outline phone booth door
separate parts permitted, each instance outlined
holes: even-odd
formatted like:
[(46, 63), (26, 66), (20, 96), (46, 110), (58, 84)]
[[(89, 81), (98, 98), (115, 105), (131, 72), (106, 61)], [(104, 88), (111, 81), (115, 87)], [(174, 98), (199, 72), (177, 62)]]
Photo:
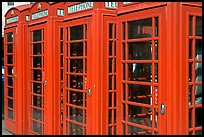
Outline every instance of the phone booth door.
[(65, 63), (64, 67), (65, 72), (64, 93), (65, 100), (64, 101), (64, 126), (63, 130), (64, 134), (74, 135), (79, 134), (79, 135), (84, 134), (89, 134), (91, 117), (90, 116), (91, 112), (90, 108), (91, 106), (90, 102), (91, 94), (91, 90), (89, 86), (90, 84), (90, 64), (89, 62), (91, 45), (90, 44), (90, 17), (85, 17), (87, 18), (77, 19), (66, 22), (64, 26), (65, 34)]
[(4, 54), (5, 76), (5, 87), (4, 85), (5, 91), (4, 89), (5, 93), (5, 125), (9, 125), (9, 131), (16, 133), (17, 120), (16, 109), (16, 99), (15, 99), (17, 95), (16, 90), (16, 68), (15, 70), (16, 64), (16, 45), (15, 41), (16, 37), (16, 28), (11, 28), (7, 30), (5, 30), (5, 41)]
[(133, 12), (126, 14), (118, 15), (118, 28), (119, 41), (117, 51), (118, 55), (117, 68), (121, 75), (117, 75), (117, 96), (119, 108), (118, 112), (119, 114), (117, 129), (118, 134), (134, 135), (151, 134), (165, 134), (166, 130), (166, 93), (165, 86), (166, 88), (165, 57), (165, 53), (166, 49), (165, 44), (165, 34), (166, 36), (165, 27), (166, 22), (165, 19), (165, 7), (160, 7), (151, 9)]
[(45, 71), (45, 45), (46, 41), (44, 36), (45, 34), (46, 29), (45, 25), (38, 25), (36, 26), (32, 26), (32, 28), (30, 28), (30, 42), (29, 46), (30, 62), (29, 66), (30, 72), (30, 83), (29, 88), (30, 86), (29, 95), (29, 101), (30, 105), (29, 110), (29, 133), (34, 134), (46, 134), (44, 130), (45, 130), (45, 119), (49, 117), (49, 114), (47, 114), (46, 104), (45, 99), (46, 101), (45, 96), (47, 99), (47, 94), (45, 90), (46, 90), (46, 86)]

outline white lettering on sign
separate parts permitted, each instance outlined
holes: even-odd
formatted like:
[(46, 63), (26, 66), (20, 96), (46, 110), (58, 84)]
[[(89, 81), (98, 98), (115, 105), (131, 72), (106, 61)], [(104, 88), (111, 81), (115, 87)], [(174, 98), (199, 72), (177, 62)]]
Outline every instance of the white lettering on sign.
[(105, 7), (108, 8), (117, 8), (118, 6), (118, 2), (105, 2)]
[(84, 10), (88, 9), (93, 8), (93, 2), (85, 2), (81, 3), (71, 6), (68, 7), (68, 13), (71, 13)]
[(57, 11), (57, 15), (60, 16), (64, 16), (64, 10), (58, 9)]
[(26, 15), (26, 21), (29, 21), (30, 19), (29, 15)]
[(47, 16), (48, 16), (48, 10), (45, 10), (35, 13), (32, 14), (32, 20), (40, 18)]
[(133, 2), (123, 2), (123, 4), (128, 4)]
[(12, 23), (18, 21), (18, 16), (14, 16), (16, 17), (8, 18), (6, 21), (7, 25), (8, 23)]

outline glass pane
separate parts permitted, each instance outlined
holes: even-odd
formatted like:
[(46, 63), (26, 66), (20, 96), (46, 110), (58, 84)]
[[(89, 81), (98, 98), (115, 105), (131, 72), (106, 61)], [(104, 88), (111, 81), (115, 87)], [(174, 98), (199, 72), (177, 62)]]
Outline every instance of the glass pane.
[(33, 82), (32, 85), (33, 83), (33, 93), (38, 94), (42, 94), (42, 84), (41, 83), (37, 83)]
[(70, 82), (71, 80), (70, 87), (72, 88), (79, 89), (83, 89), (83, 76), (71, 75), (70, 76)]
[(135, 64), (137, 63), (128, 63), (128, 77), (130, 81), (138, 81), (151, 82), (152, 80), (152, 75), (151, 77), (152, 71), (152, 64), (141, 63)]
[(82, 126), (75, 124), (70, 122), (70, 135), (82, 135), (83, 133)]
[(153, 64), (155, 65), (155, 83), (158, 83), (158, 63)]
[(195, 108), (195, 127), (203, 126), (202, 125), (202, 108)]
[(202, 63), (195, 63), (195, 72), (196, 70), (195, 74), (196, 72), (195, 77), (195, 81), (198, 82), (202, 82)]
[(83, 25), (79, 25), (79, 26), (70, 27), (70, 40), (79, 40), (83, 39)]
[(126, 80), (126, 70), (125, 63), (122, 64), (123, 76), (123, 80)]
[(125, 124), (121, 124), (123, 125), (123, 135), (126, 135), (126, 125)]
[(9, 108), (13, 108), (13, 99), (8, 98), (8, 106)]
[(143, 41), (145, 42), (140, 42), (128, 43), (128, 59), (131, 60), (151, 60), (152, 58), (152, 52), (151, 41)]
[(13, 32), (9, 32), (8, 34), (7, 32), (7, 42), (13, 42)]
[(13, 88), (8, 88), (8, 95), (9, 97), (13, 97)]
[(60, 53), (63, 53), (64, 49), (63, 42), (60, 42)]
[(32, 124), (33, 130), (33, 131), (39, 134), (43, 134), (43, 125), (40, 123), (33, 121), (32, 122), (33, 126)]
[(193, 20), (193, 16), (189, 16), (189, 36), (192, 36), (192, 30)]
[(123, 104), (123, 120), (126, 121), (126, 106), (127, 105)]
[(191, 62), (189, 62), (189, 82), (192, 82), (193, 78), (192, 80), (192, 71), (193, 63)]
[(13, 44), (7, 44), (7, 53), (13, 53)]
[(60, 40), (63, 40), (63, 28), (60, 28)]
[(200, 131), (195, 131), (195, 135), (202, 135), (202, 130), (198, 130)]
[(109, 99), (108, 97), (109, 101), (109, 107), (112, 107), (112, 92), (109, 92)]
[(70, 59), (70, 72), (81, 73), (83, 73), (83, 59)]
[(13, 86), (13, 78), (12, 77), (8, 77), (8, 86)]
[(142, 85), (128, 84), (128, 101), (136, 102), (141, 103), (147, 104), (151, 105), (152, 104), (151, 99), (152, 101), (152, 86)]
[(110, 38), (114, 37), (112, 36), (113, 32), (113, 24), (109, 24), (109, 38)]
[(42, 71), (40, 70), (33, 70), (33, 80), (37, 81), (41, 81), (42, 79)]
[(13, 119), (13, 114), (14, 116), (13, 112), (14, 113), (12, 110), (8, 109), (8, 118)]
[(158, 110), (156, 109), (154, 109), (154, 118), (155, 116), (154, 127), (157, 128), (158, 128)]
[(202, 17), (196, 17), (196, 36), (202, 36)]
[(155, 56), (154, 54), (155, 57), (155, 60), (158, 60), (158, 41), (157, 40), (153, 41), (156, 42), (154, 44), (155, 50), (154, 48), (155, 52)]
[(60, 65), (62, 68), (64, 63), (63, 62), (63, 55), (60, 55)]
[(42, 97), (38, 96), (34, 96), (33, 94), (33, 104), (31, 105), (42, 108)]
[(193, 57), (192, 52), (193, 54), (193, 49), (192, 51), (193, 47), (193, 40), (191, 39), (189, 39), (189, 59), (192, 59)]
[(113, 75), (109, 76), (109, 90), (112, 90), (112, 76)]
[(126, 91), (125, 84), (121, 84), (123, 85), (123, 100), (127, 99), (126, 98)]
[(195, 88), (195, 104), (202, 104), (202, 85), (196, 85)]
[(158, 32), (159, 34), (158, 27), (158, 17), (153, 18), (155, 19), (155, 37), (158, 37)]
[(130, 126), (128, 124), (128, 135), (151, 135), (152, 134), (151, 131), (146, 130), (138, 127)]
[(43, 117), (42, 114), (42, 110), (39, 110), (34, 108), (32, 109), (33, 111), (33, 118), (37, 120), (42, 121)]
[(33, 57), (33, 68), (42, 68), (43, 67), (42, 58), (44, 57)]
[(152, 109), (144, 107), (135, 106), (131, 105), (128, 105), (128, 121), (134, 123), (150, 127), (152, 126), (151, 121), (152, 123), (151, 119), (152, 113)]
[(112, 64), (113, 58), (109, 58), (109, 73), (112, 73)]
[(202, 40), (196, 40), (196, 56), (195, 54), (196, 59), (202, 60)]
[(108, 112), (109, 115), (108, 120), (109, 118), (109, 123), (107, 124), (112, 124), (112, 110), (109, 110), (109, 114)]
[(42, 39), (42, 30), (37, 30), (33, 31), (33, 42), (41, 41)]
[(9, 66), (7, 67), (8, 71), (8, 75), (13, 75), (13, 66)]
[(109, 56), (110, 56), (114, 55), (111, 53), (113, 52), (112, 49), (112, 43), (114, 42), (110, 41), (109, 42)]
[(7, 64), (13, 64), (13, 55), (7, 55)]
[(83, 106), (83, 93), (82, 92), (78, 92), (70, 91), (70, 104), (71, 104), (79, 106)]
[(83, 56), (83, 42), (78, 42), (76, 43), (70, 43), (70, 56)]
[(192, 128), (192, 109), (189, 109), (189, 128)]
[(192, 95), (193, 89), (193, 85), (189, 85), (189, 105), (188, 103), (189, 106), (192, 105)]
[(128, 39), (143, 38), (147, 38), (152, 37), (152, 18), (148, 18), (150, 19), (146, 19), (134, 21), (128, 22)]
[(112, 135), (112, 126), (110, 126), (108, 132), (109, 135)]
[(82, 123), (83, 115), (83, 110), (78, 108), (69, 107), (70, 109), (69, 113), (70, 111), (70, 119), (78, 122)]
[(36, 43), (38, 44), (33, 44), (33, 55), (38, 55), (42, 54), (42, 47), (41, 43)]
[(114, 92), (114, 107), (116, 107), (116, 92)]

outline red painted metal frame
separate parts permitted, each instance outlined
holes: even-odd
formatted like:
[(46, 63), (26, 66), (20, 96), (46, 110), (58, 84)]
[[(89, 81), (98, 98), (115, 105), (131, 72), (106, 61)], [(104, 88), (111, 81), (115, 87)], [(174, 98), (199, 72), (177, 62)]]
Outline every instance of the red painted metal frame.
[[(4, 57), (4, 65), (7, 66), (7, 48), (6, 44), (8, 44), (7, 39), (7, 33), (9, 32), (13, 32), (13, 54), (14, 58), (13, 62), (14, 66), (13, 71), (13, 76), (12, 74), (14, 86), (13, 95), (14, 103), (13, 101), (14, 111), (14, 120), (9, 120), (7, 116), (7, 99), (6, 99), (8, 94), (7, 81), (7, 77), (8, 71), (6, 66), (5, 69), (5, 84), (4, 88), (5, 94), (5, 101), (4, 99), (5, 108), (4, 106), (5, 112), (5, 128), (11, 132), (15, 134), (22, 134), (23, 132), (23, 128), (24, 124), (22, 120), (23, 120), (24, 115), (23, 110), (25, 102), (25, 99), (23, 95), (24, 88), (23, 85), (23, 80), (25, 75), (23, 73), (25, 70), (25, 65), (23, 62), (25, 45), (26, 43), (24, 40), (24, 32), (28, 23), (27, 24), (25, 16), (28, 14), (28, 9), (29, 9), (31, 5), (27, 5), (23, 6), (20, 6), (14, 7), (8, 10), (5, 16), (5, 20), (14, 16), (18, 16), (18, 21), (12, 23), (6, 24), (4, 30), (5, 28), (4, 35), (5, 33), (4, 52), (5, 50)], [(11, 15), (12, 11), (15, 14)]]

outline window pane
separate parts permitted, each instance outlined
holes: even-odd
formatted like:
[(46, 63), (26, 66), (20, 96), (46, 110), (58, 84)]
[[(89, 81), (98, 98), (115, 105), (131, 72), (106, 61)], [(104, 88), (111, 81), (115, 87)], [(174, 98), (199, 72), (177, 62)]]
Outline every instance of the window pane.
[(13, 32), (9, 32), (8, 34), (7, 32), (7, 42), (13, 42)]
[(31, 109), (33, 110), (33, 117), (34, 119), (42, 121), (43, 117), (42, 114), (42, 110), (39, 110), (35, 108)]
[(7, 47), (7, 53), (13, 53), (13, 44), (8, 44)]
[(130, 126), (128, 124), (128, 134), (131, 135), (145, 135), (143, 134), (147, 135), (151, 135), (152, 134), (151, 131), (146, 130), (138, 127)]
[(8, 71), (8, 75), (13, 75), (13, 66), (9, 66), (7, 67)]
[(123, 40), (125, 40), (125, 36), (126, 32), (125, 22), (122, 23), (123, 31), (122, 35), (123, 33)]
[(13, 64), (13, 55), (8, 55), (7, 58), (7, 64)]
[(33, 129), (32, 130), (37, 133), (39, 134), (43, 134), (43, 125), (40, 123), (33, 121), (32, 120), (32, 125)]
[(70, 79), (71, 83), (70, 84), (71, 88), (79, 89), (83, 89), (83, 76), (71, 75), (70, 74)]
[(83, 59), (70, 59), (70, 72), (81, 73), (83, 73)]
[(202, 125), (202, 108), (195, 108), (195, 127), (203, 126)]
[(31, 105), (42, 108), (42, 97), (38, 96), (33, 96), (33, 104)]
[(79, 25), (79, 26), (70, 27), (70, 40), (79, 40), (83, 39), (83, 25)]
[(81, 106), (83, 106), (83, 93), (81, 92), (70, 91), (70, 103), (74, 105)]
[(189, 36), (192, 36), (192, 30), (193, 20), (193, 16), (189, 16)]
[(195, 54), (196, 58), (197, 59), (202, 60), (202, 40), (196, 40), (196, 56)]
[(75, 43), (70, 43), (70, 56), (83, 56), (83, 43), (82, 42), (79, 42)]
[(109, 24), (109, 38), (112, 38), (113, 28), (113, 24)]
[(189, 59), (192, 59), (193, 55), (192, 54), (193, 50), (192, 52), (193, 44), (193, 40), (191, 39), (189, 39)]
[(69, 107), (70, 109), (69, 113), (70, 111), (70, 119), (78, 122), (82, 123), (83, 115), (83, 110), (78, 108)]
[(195, 70), (196, 72), (195, 77), (195, 81), (198, 82), (202, 82), (202, 63), (195, 63)]
[(37, 81), (41, 81), (42, 79), (42, 71), (40, 70), (33, 70), (33, 80)]
[(8, 98), (8, 106), (9, 108), (13, 108), (13, 99)]
[(83, 133), (82, 126), (75, 124), (70, 122), (70, 135), (82, 135)]
[(150, 19), (146, 19), (134, 21), (128, 22), (128, 39), (143, 38), (153, 37), (152, 36), (152, 18), (148, 18)]
[(36, 43), (38, 44), (33, 44), (33, 55), (37, 55), (42, 54), (42, 47), (41, 43)]
[(195, 88), (195, 104), (202, 104), (202, 85), (196, 85)]
[(13, 119), (13, 114), (14, 116), (13, 112), (14, 113), (12, 110), (8, 109), (8, 118)]
[(13, 86), (13, 78), (12, 77), (8, 77), (8, 86)]
[(196, 36), (202, 36), (202, 17), (196, 17)]
[(13, 88), (8, 88), (8, 95), (9, 97), (13, 97)]
[(128, 59), (131, 60), (151, 60), (152, 58), (152, 42), (150, 41), (146, 41), (144, 42), (140, 42), (128, 43)]
[(41, 83), (37, 83), (33, 82), (32, 85), (33, 83), (33, 93), (38, 94), (42, 94), (42, 84)]
[(153, 18), (155, 19), (155, 37), (158, 37), (158, 32), (159, 34), (158, 27), (158, 17)]
[(42, 61), (42, 58), (44, 57), (33, 57), (33, 67), (36, 68), (42, 68), (43, 67), (42, 63), (43, 65)]
[(42, 40), (42, 30), (37, 30), (33, 31), (33, 42), (40, 41)]

